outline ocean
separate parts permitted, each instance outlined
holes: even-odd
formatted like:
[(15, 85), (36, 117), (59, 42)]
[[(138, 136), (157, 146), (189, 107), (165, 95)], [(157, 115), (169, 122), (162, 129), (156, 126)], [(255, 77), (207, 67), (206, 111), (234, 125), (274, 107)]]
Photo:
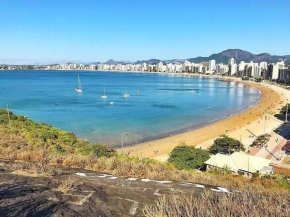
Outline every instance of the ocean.
[[(14, 113), (26, 116), (35, 121), (47, 123), (51, 125), (74, 133), (80, 138), (86, 139), (93, 143), (97, 143), (110, 146), (119, 146), (123, 140), (124, 144), (134, 144), (194, 129), (206, 125), (252, 106), (259, 102), (260, 92), (254, 88), (239, 83), (222, 81), (215, 79), (196, 77), (189, 77), (177, 75), (140, 73), (110, 72), (82, 71), (56, 71), (34, 70), (20, 70), (18, 71), (0, 71), (0, 108), (6, 108), (7, 103)], [(79, 74), (84, 92), (78, 93), (74, 90), (77, 86), (77, 78)], [(123, 95), (127, 89), (130, 97), (124, 99)], [(101, 99), (105, 87), (107, 99)]]

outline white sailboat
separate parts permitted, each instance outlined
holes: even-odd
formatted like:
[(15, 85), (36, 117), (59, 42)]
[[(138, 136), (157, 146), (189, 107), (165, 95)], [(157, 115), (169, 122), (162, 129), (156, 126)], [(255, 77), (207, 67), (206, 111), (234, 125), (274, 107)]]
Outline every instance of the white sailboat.
[(76, 92), (82, 92), (81, 80), (80, 79), (79, 74), (78, 77), (78, 87), (76, 88), (75, 89)]
[(130, 97), (129, 93), (128, 95), (127, 87), (126, 86), (126, 91), (124, 95), (123, 93), (123, 97), (126, 98)]
[(105, 93), (105, 87), (104, 89), (104, 93), (101, 97), (101, 98), (106, 99), (107, 97), (107, 95)]

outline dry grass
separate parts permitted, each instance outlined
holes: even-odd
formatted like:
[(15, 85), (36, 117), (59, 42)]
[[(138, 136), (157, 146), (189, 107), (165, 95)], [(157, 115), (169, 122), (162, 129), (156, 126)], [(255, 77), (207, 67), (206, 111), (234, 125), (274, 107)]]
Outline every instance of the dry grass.
[(242, 190), (249, 185), (267, 189), (278, 189), (281, 187), (290, 188), (290, 183), (284, 183), (284, 179), (279, 178), (263, 177), (265, 178), (256, 177), (253, 179), (248, 179), (243, 177), (230, 174), (225, 174), (203, 173), (192, 171), (177, 170), (176, 168), (171, 165), (148, 159), (144, 159), (130, 158), (125, 156), (121, 156), (109, 158), (96, 158), (92, 156), (87, 157), (73, 156), (68, 156), (63, 159), (62, 165), (77, 168), (81, 168), (99, 172), (104, 172), (119, 176), (142, 178), (146, 178), (158, 180), (166, 180), (185, 181), (225, 187), (231, 189), (238, 189)]
[(290, 187), (290, 184), (286, 186), (284, 182), (282, 184), (271, 178), (256, 178), (251, 180), (243, 177), (228, 174), (201, 173), (194, 171), (190, 171), (178, 170), (171, 165), (153, 160), (147, 159), (130, 158), (124, 155), (107, 158), (104, 157), (98, 158), (92, 154), (88, 156), (78, 156), (73, 154), (59, 155), (48, 155), (45, 150), (40, 149), (37, 151), (35, 150), (30, 152), (14, 151), (13, 157), (9, 158), (13, 155), (7, 155), (3, 156), (3, 152), (0, 152), (0, 157), (7, 160), (20, 160), (26, 162), (35, 162), (37, 165), (36, 169), (39, 174), (44, 173), (54, 174), (51, 170), (51, 165), (56, 167), (61, 166), (85, 169), (104, 173), (108, 173), (119, 176), (154, 179), (159, 180), (166, 180), (185, 181), (225, 187), (231, 189), (238, 189), (242, 190), (248, 185), (271, 189), (277, 189), (280, 187)]
[(281, 167), (274, 166), (275, 175), (276, 174), (278, 174), (290, 176), (290, 169), (289, 168)]
[(71, 190), (73, 190), (74, 184), (70, 179), (66, 179), (68, 180), (63, 181), (58, 187), (56, 190), (66, 194), (67, 193)]
[(16, 170), (11, 173), (13, 174), (25, 176), (36, 177), (48, 177), (48, 174), (46, 173), (38, 173), (37, 171), (33, 170)]
[(158, 199), (151, 205), (145, 205), (143, 212), (146, 217), (190, 217), (194, 216), (205, 217), (218, 216), (247, 217), (255, 217), (259, 216), (274, 217), (282, 217), (290, 216), (290, 204), (289, 200), (290, 196), (290, 192), (285, 190), (273, 191), (254, 189), (247, 189), (240, 194), (229, 194), (207, 191), (198, 197), (193, 195), (176, 195), (164, 196)]
[[(39, 174), (48, 173), (55, 173), (51, 170), (51, 166), (57, 167), (62, 166), (76, 168), (86, 169), (98, 172), (107, 173), (119, 176), (167, 180), (186, 181), (224, 187), (232, 189), (244, 189), (247, 185), (256, 186), (260, 186), (264, 188), (272, 189), (282, 187), (290, 187), (279, 179), (278, 181), (271, 178), (256, 178), (251, 180), (238, 176), (227, 174), (199, 173), (195, 171), (189, 171), (177, 170), (174, 166), (149, 159), (140, 159), (123, 155), (116, 156), (108, 158), (103, 157), (99, 158), (95, 155), (99, 152), (88, 152), (90, 145), (82, 141), (76, 139), (74, 135), (58, 129), (53, 128), (47, 125), (35, 123), (20, 116), (14, 116), (12, 129), (5, 124), (0, 124), (0, 158), (13, 161), (32, 162), (38, 166), (34, 168)], [(3, 115), (2, 119), (7, 116), (6, 111), (2, 111)], [(15, 170), (32, 169), (30, 168), (19, 168)], [(73, 149), (83, 150), (82, 151), (74, 151)], [(63, 144), (58, 146), (55, 144)], [(87, 147), (83, 149), (81, 147)]]
[(30, 163), (19, 163), (14, 165), (10, 165), (12, 170), (13, 169), (15, 170), (11, 173), (24, 176), (37, 177), (51, 177), (55, 175), (56, 175), (57, 171), (45, 163), (43, 162), (37, 162), (32, 164)]
[(289, 166), (290, 162), (290, 157), (286, 157), (284, 158), (283, 159), (283, 163), (288, 164)]

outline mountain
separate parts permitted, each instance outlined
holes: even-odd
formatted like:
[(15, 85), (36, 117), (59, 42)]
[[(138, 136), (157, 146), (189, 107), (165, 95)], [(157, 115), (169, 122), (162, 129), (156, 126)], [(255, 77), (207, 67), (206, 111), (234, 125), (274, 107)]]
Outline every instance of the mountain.
[(92, 61), (90, 62), (85, 62), (86, 65), (91, 65), (92, 64), (97, 65), (101, 63), (99, 62)]
[(120, 61), (116, 61), (112, 59), (109, 59), (109, 60), (104, 63), (104, 64), (111, 65), (115, 65), (121, 63), (122, 64), (124, 63)]
[(140, 60), (142, 61), (139, 60), (135, 62), (135, 64), (139, 64), (143, 63), (150, 64), (158, 64), (160, 62), (166, 63), (165, 62), (159, 59), (150, 59), (148, 60)]
[(279, 56), (275, 55), (271, 55), (267, 53), (255, 54), (250, 53), (250, 52), (239, 49), (229, 49), (219, 53), (210, 55), (209, 57), (199, 57), (186, 59), (191, 62), (198, 63), (207, 61), (212, 60), (216, 60), (217, 63), (222, 63), (227, 64), (230, 58), (234, 58), (235, 59), (238, 64), (242, 61), (248, 62), (252, 61), (257, 62), (266, 62), (271, 63), (287, 59), (290, 59), (290, 55)]
[(169, 60), (164, 60), (163, 62), (167, 63), (165, 64), (172, 63), (183, 63), (185, 59), (173, 59)]
[[(290, 64), (290, 55), (272, 55), (268, 53), (254, 54), (250, 52), (239, 49), (229, 49), (219, 53), (213, 54), (207, 57), (197, 56), (199, 57), (189, 58), (185, 60), (195, 63), (207, 62), (210, 60), (216, 60), (216, 63), (222, 63), (227, 64), (229, 59), (234, 58), (238, 64), (242, 61), (249, 62), (251, 61), (259, 63), (260, 62), (275, 63), (284, 59), (286, 64)], [(139, 60), (135, 62), (131, 61), (116, 61), (112, 59), (110, 59), (102, 64), (106, 64), (110, 65), (123, 64), (139, 64), (143, 63), (150, 64), (157, 64), (161, 61), (163, 64), (174, 63), (183, 63), (185, 59), (175, 59), (163, 60), (159, 59)], [(0, 65), (26, 65), (28, 64), (23, 64), (19, 61), (12, 61), (4, 59), (0, 60)], [(102, 62), (92, 61), (83, 61), (77, 60), (79, 61), (69, 61), (69, 62), (73, 62), (79, 64), (81, 63), (87, 65), (94, 64), (96, 65)], [(48, 64), (50, 65), (56, 61), (47, 63), (49, 62), (43, 63), (45, 62), (35, 64), (34, 62), (29, 65), (44, 65)], [(58, 64), (67, 63), (68, 61), (60, 61), (54, 64)]]
[[(230, 58), (234, 58), (235, 59), (238, 64), (242, 61), (249, 62), (251, 61), (259, 63), (260, 62), (275, 63), (282, 60), (286, 60), (285, 63), (288, 64), (290, 63), (290, 55), (272, 55), (268, 53), (254, 54), (250, 52), (239, 49), (229, 49), (219, 53), (210, 55), (211, 56), (205, 57), (200, 56), (193, 58), (188, 58), (187, 60), (194, 63), (208, 62), (210, 60), (216, 60), (216, 63), (222, 63), (227, 64)], [(160, 62), (164, 63), (162, 64), (175, 63), (183, 63), (185, 59), (174, 59), (166, 60), (154, 59), (151, 59), (147, 60), (139, 60), (135, 62), (135, 64), (139, 64), (143, 63), (150, 64), (157, 64)], [(132, 63), (134, 62), (124, 61), (115, 61), (111, 59), (104, 63), (111, 65), (114, 64), (119, 64)]]

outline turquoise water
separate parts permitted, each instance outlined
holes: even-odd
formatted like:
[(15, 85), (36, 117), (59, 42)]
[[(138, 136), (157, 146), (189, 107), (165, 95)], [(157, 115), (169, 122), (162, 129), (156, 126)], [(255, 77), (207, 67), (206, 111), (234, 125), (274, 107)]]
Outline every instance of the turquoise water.
[[(81, 71), (27, 71), (0, 71), (0, 107), (4, 108), (8, 102), (10, 109), (17, 114), (22, 114), (36, 121), (48, 123), (56, 127), (73, 132), (79, 137), (88, 139), (91, 143), (99, 143), (112, 146), (121, 144), (121, 134), (130, 133), (124, 137), (124, 144), (134, 144), (139, 142), (161, 137), (199, 127), (226, 116), (240, 111), (256, 103), (260, 97), (259, 91), (253, 88), (232, 82), (226, 82), (213, 79), (155, 74), (101, 72)], [(77, 77), (79, 73), (83, 88), (83, 93), (78, 93), (73, 90), (77, 87)], [(104, 86), (106, 89), (107, 99), (101, 99)], [(127, 86), (130, 98), (122, 97)], [(114, 101), (114, 105), (110, 105), (109, 101)]]

